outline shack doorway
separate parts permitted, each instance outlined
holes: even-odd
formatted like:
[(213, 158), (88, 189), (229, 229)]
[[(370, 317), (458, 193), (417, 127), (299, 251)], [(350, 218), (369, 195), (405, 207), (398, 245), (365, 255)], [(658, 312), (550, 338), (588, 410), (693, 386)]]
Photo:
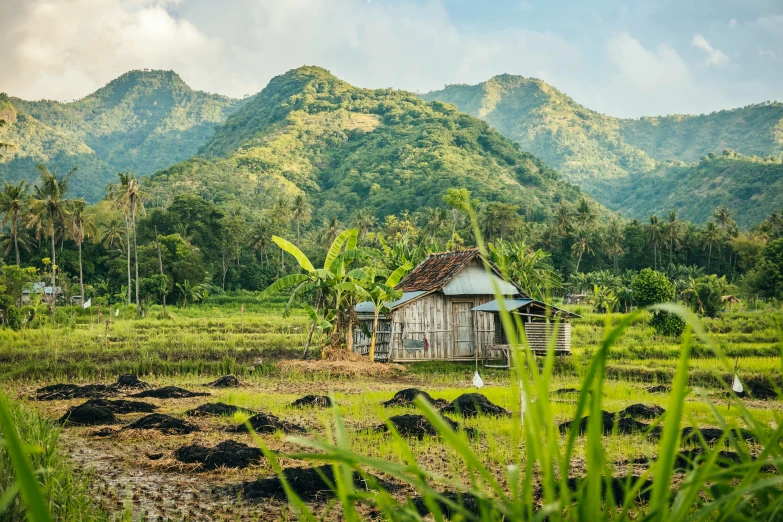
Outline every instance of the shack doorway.
[(472, 309), (475, 304), (471, 301), (458, 301), (452, 303), (452, 332), (454, 343), (455, 357), (465, 357), (475, 355), (474, 320), (474, 313)]

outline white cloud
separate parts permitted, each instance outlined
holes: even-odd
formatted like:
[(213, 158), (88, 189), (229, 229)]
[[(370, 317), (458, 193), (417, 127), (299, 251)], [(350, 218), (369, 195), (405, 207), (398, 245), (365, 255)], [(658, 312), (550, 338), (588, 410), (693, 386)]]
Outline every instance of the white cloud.
[(729, 62), (728, 56), (718, 49), (714, 48), (700, 33), (693, 36), (692, 45), (702, 50), (707, 54), (706, 65), (722, 65)]
[(737, 26), (738, 24), (737, 20), (733, 18), (729, 21), (728, 26), (729, 28), (733, 28)]

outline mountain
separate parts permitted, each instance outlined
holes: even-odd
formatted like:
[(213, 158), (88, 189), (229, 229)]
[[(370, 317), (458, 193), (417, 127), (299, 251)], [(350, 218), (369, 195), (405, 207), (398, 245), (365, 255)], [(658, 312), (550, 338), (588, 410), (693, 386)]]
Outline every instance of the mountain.
[(433, 206), (443, 206), (442, 197), (449, 187), (467, 187), (477, 198), (515, 204), (532, 220), (544, 220), (559, 199), (574, 201), (582, 194), (577, 187), (560, 179), (558, 173), (480, 120), (458, 111), (451, 105), (425, 101), (411, 93), (388, 89), (371, 90), (354, 87), (318, 67), (303, 67), (273, 78), (265, 89), (251, 99), (218, 128), (213, 139), (202, 149), (202, 155), (155, 174), (149, 182), (168, 197), (195, 192), (216, 201), (239, 199), (249, 206), (260, 197), (292, 196), (307, 192), (315, 203), (316, 217), (347, 217), (359, 209), (370, 208), (377, 217)]
[(192, 156), (212, 137), (215, 128), (244, 102), (235, 99), (193, 90), (173, 71), (131, 71), (90, 95), (77, 101), (66, 103), (51, 101), (27, 101), (2, 95), (0, 99), (0, 118), (5, 119), (8, 125), (0, 132), (1, 139), (16, 146), (0, 161), (0, 178), (14, 181), (22, 178), (35, 179), (35, 164), (43, 163), (60, 174), (74, 167), (78, 168), (72, 182), (74, 194), (95, 202), (103, 196), (105, 184), (115, 181), (117, 172), (130, 170), (142, 175), (147, 175)]
[(672, 209), (677, 209), (681, 218), (698, 223), (706, 222), (712, 215), (717, 206), (724, 205), (732, 210), (734, 218), (741, 227), (749, 227), (766, 219), (773, 210), (779, 210), (783, 204), (783, 161), (779, 158), (762, 158), (742, 155), (726, 149), (724, 153), (717, 155), (711, 153), (696, 163), (688, 164), (673, 161), (660, 164), (653, 172), (628, 178), (620, 183), (616, 193), (618, 199), (609, 203), (609, 207), (622, 208), (626, 215), (643, 217), (655, 214), (662, 215)]
[[(721, 177), (726, 172), (721, 161), (710, 161), (688, 166), (681, 163), (692, 163), (711, 153), (721, 155), (724, 150), (731, 149), (745, 155), (783, 157), (783, 103), (767, 103), (707, 115), (691, 116), (680, 115), (632, 120), (610, 117), (588, 109), (543, 81), (511, 75), (500, 75), (478, 85), (451, 85), (442, 90), (425, 94), (421, 98), (453, 104), (459, 109), (482, 119), (562, 173), (564, 178), (578, 184), (601, 203), (627, 216), (644, 218), (664, 205), (682, 201), (677, 193), (660, 194), (664, 187), (682, 187), (679, 178), (687, 168), (691, 186), (701, 186), (716, 183), (728, 190)], [(701, 205), (715, 207), (725, 201), (735, 213), (744, 212), (751, 201), (764, 204), (755, 214), (765, 215), (780, 208), (774, 198), (764, 198), (762, 203), (752, 190), (743, 191), (740, 183), (735, 187), (739, 192), (729, 197), (722, 192), (706, 191)], [(741, 164), (753, 166), (740, 168), (744, 173), (753, 172), (761, 179), (774, 180), (778, 172), (775, 162), (733, 159), (729, 164), (734, 168)], [(641, 187), (654, 191), (647, 205)], [(700, 211), (692, 213), (705, 219), (710, 214)], [(629, 190), (637, 194), (636, 199), (627, 196)], [(745, 176), (744, 181), (754, 183)]]

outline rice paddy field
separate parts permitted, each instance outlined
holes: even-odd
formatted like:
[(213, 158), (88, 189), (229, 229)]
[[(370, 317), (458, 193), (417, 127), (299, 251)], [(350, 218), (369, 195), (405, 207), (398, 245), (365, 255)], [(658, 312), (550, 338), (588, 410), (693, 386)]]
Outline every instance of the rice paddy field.
[[(754, 470), (777, 481), (783, 404), (778, 397), (781, 384), (781, 312), (775, 309), (729, 314), (702, 323), (714, 346), (695, 336), (685, 360), (681, 341), (655, 335), (646, 312), (633, 317), (616, 314), (612, 317), (588, 313), (573, 322), (573, 354), (568, 358), (537, 359), (529, 371), (546, 378), (524, 389), (531, 415), (520, 422), (520, 385), (508, 370), (478, 368), (485, 384), (478, 392), (510, 414), (465, 416), (459, 412), (443, 414), (458, 424), (455, 439), (442, 436), (428, 423), (388, 427), (390, 417), (422, 414), (417, 405), (382, 405), (401, 390), (415, 388), (428, 393), (438, 408), (475, 389), (471, 383), (475, 365), (437, 362), (402, 367), (366, 368), (351, 362), (297, 364), (308, 327), (304, 314), (283, 319), (279, 306), (247, 302), (217, 302), (185, 309), (154, 310), (141, 320), (111, 313), (108, 318), (73, 310), (69, 324), (57, 329), (0, 330), (0, 383), (10, 399), (10, 409), (25, 443), (36, 450), (30, 454), (53, 517), (64, 520), (223, 520), (362, 519), (414, 520), (418, 517), (508, 520), (516, 517), (480, 508), (460, 497), (464, 510), (432, 507), (420, 488), (402, 479), (394, 466), (374, 465), (375, 459), (427, 471), (432, 489), (442, 492), (485, 491), (490, 498), (501, 494), (486, 485), (496, 480), (514, 497), (514, 477), (531, 491), (517, 495), (528, 500), (518, 513), (546, 517), (546, 460), (532, 451), (559, 453), (574, 439), (567, 471), (561, 467), (554, 475), (571, 477), (576, 499), (589, 493), (578, 485), (601, 451), (601, 475), (640, 485), (634, 492), (595, 490), (602, 499), (602, 516), (611, 519), (655, 519), (655, 498), (645, 491), (670, 418), (662, 412), (675, 406), (679, 374), (688, 390), (678, 411), (679, 427), (702, 429), (697, 435), (679, 440), (680, 453), (672, 454), (671, 492), (673, 496), (698, 470), (687, 461), (699, 447), (716, 459), (743, 463), (767, 459)], [(288, 501), (275, 469), (309, 468), (358, 454), (354, 464), (372, 475), (354, 484), (351, 502), (321, 485), (310, 492), (307, 473), (287, 475), (304, 504)], [(87, 425), (56, 422), (91, 397), (146, 403), (149, 411), (116, 411), (113, 418)], [(647, 409), (610, 417), (608, 427), (599, 428), (600, 448), (579, 430), (557, 427), (574, 419), (582, 397), (586, 406), (580, 415), (621, 412), (633, 404)], [(110, 389), (73, 398), (73, 391), (44, 398), (39, 389), (56, 384), (113, 384), (122, 374), (134, 374), (148, 386)], [(771, 508), (748, 497), (731, 515), (716, 509), (698, 519), (745, 519), (754, 509)], [(0, 493), (0, 520), (15, 520), (25, 512), (22, 499)], [(689, 517), (721, 497), (709, 486), (720, 479), (704, 477)], [(240, 408), (217, 415), (191, 415), (188, 411), (214, 402)], [(181, 423), (150, 430), (142, 424), (153, 411)], [(143, 395), (170, 386), (193, 392), (198, 396), (163, 398)], [(336, 405), (293, 406), (292, 402), (309, 395), (329, 397)], [(746, 391), (741, 398), (728, 396), (735, 365)], [(531, 474), (513, 475), (509, 464), (539, 459)], [(756, 434), (714, 441), (706, 428)], [(627, 319), (629, 326), (602, 351), (608, 331)], [(240, 385), (226, 388), (206, 385), (224, 375), (236, 376)], [(8, 465), (0, 474), (0, 485), (7, 494), (12, 483)], [(539, 433), (549, 449), (534, 449), (530, 438)], [(590, 520), (590, 513), (576, 509), (565, 518)], [(227, 445), (225, 455), (214, 447), (229, 440), (247, 446)], [(595, 376), (591, 367), (599, 353), (603, 363)], [(744, 479), (733, 476), (725, 481), (740, 487)], [(255, 434), (242, 430), (249, 418)], [(724, 469), (712, 461), (705, 469)], [(687, 376), (676, 368), (687, 366)]]

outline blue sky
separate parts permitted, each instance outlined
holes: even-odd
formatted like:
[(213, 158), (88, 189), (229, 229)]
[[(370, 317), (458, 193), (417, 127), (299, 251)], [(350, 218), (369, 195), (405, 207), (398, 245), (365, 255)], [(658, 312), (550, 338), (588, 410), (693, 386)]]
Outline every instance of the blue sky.
[(194, 0), (2, 0), (0, 10), (0, 91), (29, 99), (44, 98), (68, 100), (84, 96), (127, 70), (145, 68), (175, 69), (192, 87), (239, 97), (259, 91), (274, 76), (304, 64), (323, 66), (347, 81), (363, 87), (393, 87), (423, 92), (454, 83), (478, 83), (503, 72), (544, 79), (589, 108), (624, 117), (678, 113), (701, 113), (770, 100), (783, 101), (783, 1), (757, 0), (631, 1), (589, 0), (512, 1), (422, 0)]

